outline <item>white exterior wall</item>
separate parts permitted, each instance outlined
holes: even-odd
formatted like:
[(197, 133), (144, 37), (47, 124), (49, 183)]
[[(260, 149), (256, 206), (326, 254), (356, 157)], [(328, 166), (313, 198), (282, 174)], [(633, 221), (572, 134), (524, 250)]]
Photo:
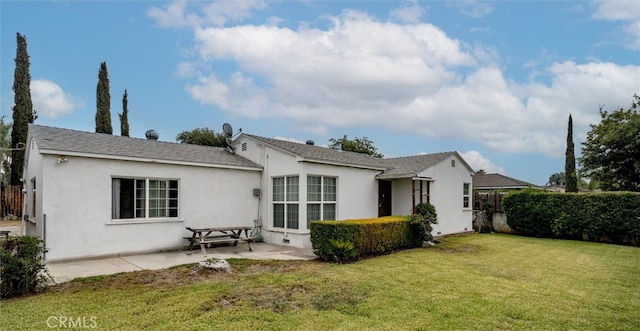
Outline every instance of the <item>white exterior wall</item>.
[[(25, 235), (34, 236), (42, 238), (43, 234), (42, 211), (42, 190), (39, 188), (43, 187), (44, 181), (42, 168), (43, 158), (39, 151), (38, 147), (33, 140), (31, 142), (29, 148), (25, 153), (25, 157), (26, 173), (23, 174), (24, 180), (23, 187), (25, 190), (25, 200), (24, 213), (29, 216), (27, 222), (24, 222), (25, 226)], [(33, 211), (34, 204), (33, 193), (33, 182), (34, 178), (36, 182), (35, 207), (35, 214)]]
[[(181, 237), (192, 234), (185, 227), (205, 227), (235, 225), (252, 225), (258, 211), (258, 199), (252, 195), (252, 189), (260, 185), (260, 172), (203, 167), (87, 158), (67, 156), (68, 162), (57, 164), (58, 155), (45, 155), (42, 162), (43, 176), (47, 181), (38, 180), (39, 201), (44, 201), (40, 215), (46, 215), (46, 245), (49, 250), (46, 256), (47, 260), (54, 260), (146, 252), (173, 249), (184, 247), (188, 242)], [(138, 178), (179, 179), (179, 217), (175, 219), (146, 219), (112, 220), (112, 178)], [(31, 158), (29, 167), (37, 167)]]
[[(311, 248), (310, 236), (306, 217), (307, 175), (337, 177), (337, 203), (336, 218), (340, 220), (355, 218), (368, 218), (377, 217), (378, 188), (375, 176), (380, 172), (372, 170), (306, 162), (302, 162), (298, 157), (283, 151), (275, 149), (249, 138), (241, 136), (235, 143), (236, 153), (263, 166), (261, 218), (263, 222), (262, 235), (265, 242), (280, 244), (286, 243), (294, 247)], [(299, 229), (293, 229), (273, 228), (272, 178), (281, 176), (299, 176)], [(242, 143), (246, 143), (246, 150), (242, 151)]]
[(392, 181), (392, 215), (397, 216), (405, 215), (409, 215), (413, 213), (413, 209), (412, 202), (413, 204), (412, 187), (412, 179), (398, 179)]
[[(459, 157), (453, 156), (443, 161), (428, 169), (422, 176), (432, 177), (435, 181), (430, 183), (430, 200), (436, 209), (439, 224), (434, 225), (432, 233), (434, 236), (458, 233), (472, 230), (472, 205), (471, 201), (472, 193), (472, 181), (471, 170), (467, 168)], [(469, 208), (463, 208), (463, 183), (469, 183)], [(455, 167), (451, 167), (451, 160), (455, 160)]]

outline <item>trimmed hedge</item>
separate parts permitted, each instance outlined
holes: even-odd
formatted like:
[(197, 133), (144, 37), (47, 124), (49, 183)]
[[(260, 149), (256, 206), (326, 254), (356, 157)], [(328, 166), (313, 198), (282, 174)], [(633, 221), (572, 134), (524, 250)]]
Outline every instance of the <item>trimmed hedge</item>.
[(640, 193), (622, 192), (613, 192), (578, 194), (557, 193), (528, 190), (507, 195), (502, 202), (507, 218), (507, 222), (511, 229), (530, 236), (570, 239), (612, 243), (625, 245), (640, 246)]
[(331, 240), (335, 241), (352, 242), (357, 253), (354, 259), (358, 259), (367, 256), (372, 256), (386, 254), (401, 248), (406, 248), (417, 247), (418, 238), (407, 220), (407, 216), (391, 216), (373, 219), (359, 219), (339, 221), (313, 221), (310, 225), (311, 240), (314, 253), (325, 260), (336, 260), (333, 253), (334, 249)]

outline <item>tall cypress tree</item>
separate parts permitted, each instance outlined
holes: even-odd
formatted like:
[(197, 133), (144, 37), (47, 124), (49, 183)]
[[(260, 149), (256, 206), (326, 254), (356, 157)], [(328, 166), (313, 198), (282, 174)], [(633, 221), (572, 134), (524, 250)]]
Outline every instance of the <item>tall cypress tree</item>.
[(572, 134), (573, 128), (571, 115), (569, 116), (568, 125), (567, 142), (565, 164), (565, 192), (578, 192), (576, 171), (575, 162), (574, 146)]
[(119, 114), (121, 130), (121, 136), (124, 136), (129, 137), (129, 133), (128, 114), (128, 99), (127, 90), (125, 89), (122, 101), (123, 105), (123, 110), (122, 114)]
[(13, 87), (15, 104), (13, 108), (13, 125), (11, 135), (12, 156), (11, 171), (11, 185), (20, 185), (23, 169), (24, 155), (29, 123), (33, 123), (37, 116), (33, 108), (30, 91), (30, 81), (31, 79), (29, 67), (30, 65), (26, 39), (26, 37), (17, 32), (17, 48), (15, 62), (14, 82)]
[(102, 62), (99, 71), (96, 95), (96, 101), (97, 109), (95, 117), (96, 127), (95, 131), (98, 133), (102, 133), (113, 134), (113, 131), (111, 123), (110, 102), (109, 81), (106, 62)]

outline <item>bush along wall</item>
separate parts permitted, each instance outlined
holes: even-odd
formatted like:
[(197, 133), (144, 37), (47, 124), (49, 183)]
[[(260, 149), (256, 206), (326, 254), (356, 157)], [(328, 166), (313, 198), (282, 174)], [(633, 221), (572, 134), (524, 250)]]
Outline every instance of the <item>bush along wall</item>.
[(513, 229), (526, 235), (542, 237), (583, 240), (636, 246), (640, 246), (640, 193), (622, 192), (613, 192), (578, 194), (555, 193), (540, 191), (524, 191), (510, 194), (504, 198), (503, 204), (509, 226)]
[(5, 241), (0, 242), (0, 298), (4, 298), (26, 294), (45, 286), (50, 277), (43, 260), (43, 255), (46, 251), (41, 239), (29, 236), (23, 236), (19, 237), (11, 237)]
[(359, 259), (368, 256), (386, 254), (398, 249), (418, 247), (419, 238), (413, 228), (409, 223), (407, 216), (391, 216), (372, 219), (359, 219), (339, 221), (314, 221), (310, 223), (311, 240), (314, 253), (321, 258), (328, 261), (342, 262)]

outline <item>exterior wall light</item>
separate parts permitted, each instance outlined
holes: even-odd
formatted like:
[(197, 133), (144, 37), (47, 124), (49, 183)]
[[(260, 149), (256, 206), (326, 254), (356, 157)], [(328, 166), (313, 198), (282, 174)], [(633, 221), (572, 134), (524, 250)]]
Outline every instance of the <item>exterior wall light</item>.
[(68, 160), (66, 156), (61, 155), (61, 156), (58, 157), (57, 162), (58, 164), (63, 163), (69, 162), (68, 161)]

